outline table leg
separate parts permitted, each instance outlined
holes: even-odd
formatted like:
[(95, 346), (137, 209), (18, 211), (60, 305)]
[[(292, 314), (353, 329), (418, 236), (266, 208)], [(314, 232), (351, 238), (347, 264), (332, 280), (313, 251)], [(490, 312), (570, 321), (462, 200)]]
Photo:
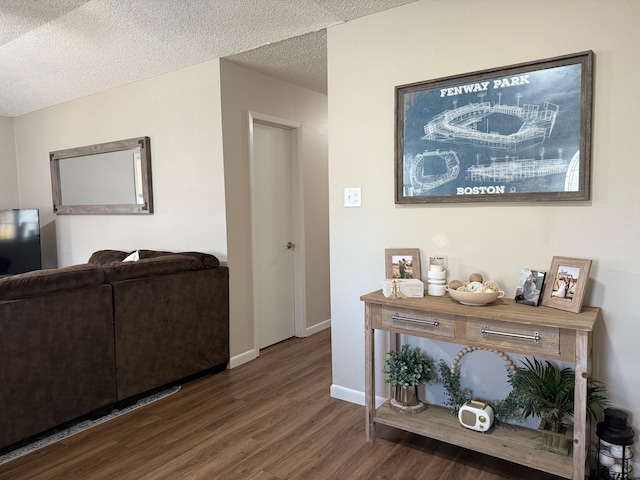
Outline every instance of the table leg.
[(369, 442), (375, 442), (376, 433), (375, 432), (375, 424), (373, 420), (375, 413), (375, 384), (374, 371), (375, 367), (374, 350), (375, 346), (374, 331), (372, 327), (371, 306), (367, 303), (365, 306), (365, 394), (365, 405), (366, 415), (365, 422), (366, 440)]
[(588, 432), (586, 404), (587, 392), (587, 379), (589, 372), (589, 332), (583, 331), (576, 331), (575, 385), (574, 408), (574, 434), (573, 457), (573, 480), (584, 480), (590, 439)]

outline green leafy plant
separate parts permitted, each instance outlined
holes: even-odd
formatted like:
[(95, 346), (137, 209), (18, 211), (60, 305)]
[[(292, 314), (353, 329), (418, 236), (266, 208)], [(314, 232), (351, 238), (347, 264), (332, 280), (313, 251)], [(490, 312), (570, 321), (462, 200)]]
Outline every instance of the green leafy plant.
[(395, 386), (406, 387), (427, 384), (433, 380), (435, 371), (433, 359), (428, 356), (423, 354), (418, 347), (412, 347), (405, 344), (396, 352), (392, 351), (388, 352), (385, 358), (385, 367), (382, 372), (387, 376), (384, 382)]
[(463, 389), (461, 388), (460, 377), (460, 371), (459, 367), (453, 370), (442, 358), (438, 365), (439, 378), (438, 380), (444, 387), (447, 399), (445, 403), (449, 408), (452, 413), (457, 415), (459, 409), (463, 406), (465, 402), (471, 399), (471, 392), (468, 388)]
[[(460, 408), (469, 400), (473, 399), (472, 391), (470, 389), (461, 387), (460, 376), (460, 367), (451, 368), (445, 361), (441, 359), (438, 364), (438, 382), (442, 384), (445, 390), (446, 398), (445, 405), (448, 407), (452, 414), (457, 415)], [(488, 400), (487, 402), (493, 409), (496, 421), (505, 422), (519, 418), (520, 404), (518, 397), (518, 392), (512, 389), (506, 398), (501, 400)], [(507, 368), (508, 383), (512, 383), (512, 375), (510, 369)]]
[[(575, 372), (572, 368), (561, 368), (549, 360), (542, 362), (535, 358), (531, 361), (527, 358), (522, 362), (524, 367), (519, 367), (510, 380), (513, 389), (517, 394), (518, 401), (522, 409), (522, 416), (526, 418), (534, 415), (545, 419), (550, 423), (552, 432), (558, 432), (566, 416), (572, 416), (574, 412)], [(587, 381), (587, 394), (586, 403), (588, 419), (592, 422), (596, 417), (596, 408), (602, 409), (607, 403), (605, 383), (588, 376)]]

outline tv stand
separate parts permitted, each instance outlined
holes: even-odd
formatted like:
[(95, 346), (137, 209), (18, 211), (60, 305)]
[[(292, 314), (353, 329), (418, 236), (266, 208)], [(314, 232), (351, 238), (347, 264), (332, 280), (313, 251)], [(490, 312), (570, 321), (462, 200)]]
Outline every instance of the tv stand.
[[(534, 307), (517, 304), (513, 300), (502, 298), (487, 306), (472, 307), (459, 304), (447, 295), (440, 297), (429, 296), (399, 300), (387, 299), (380, 290), (360, 297), (365, 304), (365, 375), (366, 439), (371, 442), (375, 441), (377, 424), (383, 424), (480, 452), (573, 480), (584, 480), (587, 464), (590, 435), (587, 421), (586, 404), (587, 377), (590, 367), (593, 328), (601, 315), (599, 308), (585, 307), (577, 314), (542, 306)], [(375, 409), (375, 330), (382, 330), (394, 334), (403, 334), (539, 357), (575, 363), (575, 402), (573, 453), (569, 457), (539, 449), (539, 433), (532, 429), (508, 425), (494, 427), (486, 433), (475, 432), (461, 426), (456, 417), (448, 409), (432, 406), (415, 415), (406, 415), (392, 411), (388, 402)], [(392, 349), (397, 347), (396, 335), (391, 335)]]

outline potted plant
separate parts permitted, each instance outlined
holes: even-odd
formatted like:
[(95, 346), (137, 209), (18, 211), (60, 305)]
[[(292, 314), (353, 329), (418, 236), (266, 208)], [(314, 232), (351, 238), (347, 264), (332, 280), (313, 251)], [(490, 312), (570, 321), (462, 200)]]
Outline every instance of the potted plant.
[[(542, 362), (535, 358), (531, 361), (527, 358), (522, 362), (524, 366), (518, 368), (510, 381), (516, 393), (524, 418), (535, 416), (541, 417), (541, 423), (538, 429), (542, 433), (543, 448), (564, 455), (568, 455), (573, 441), (573, 427), (564, 423), (564, 419), (574, 414), (575, 371), (570, 368), (561, 368), (549, 361)], [(602, 408), (607, 404), (605, 383), (589, 377), (587, 381), (587, 391), (586, 404), (588, 420), (596, 419), (596, 408)]]
[(392, 409), (406, 413), (414, 413), (422, 410), (427, 406), (417, 398), (417, 387), (432, 381), (435, 376), (434, 360), (421, 352), (419, 347), (412, 347), (406, 344), (401, 346), (400, 350), (388, 352), (385, 358), (385, 366), (383, 373), (388, 376), (384, 381), (394, 387), (394, 396), (390, 403)]

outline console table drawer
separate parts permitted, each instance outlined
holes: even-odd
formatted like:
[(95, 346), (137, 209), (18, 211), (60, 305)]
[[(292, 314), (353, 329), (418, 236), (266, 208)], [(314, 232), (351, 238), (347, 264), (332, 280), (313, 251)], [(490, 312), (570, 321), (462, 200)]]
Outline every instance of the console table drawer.
[(384, 307), (381, 320), (382, 327), (394, 328), (395, 329), (399, 328), (407, 332), (415, 332), (416, 335), (425, 334), (442, 337), (454, 338), (454, 323), (453, 316), (404, 308), (398, 308)]
[(483, 319), (470, 317), (466, 322), (466, 339), (477, 344), (490, 346), (523, 353), (558, 355), (560, 351), (560, 333), (558, 328)]

